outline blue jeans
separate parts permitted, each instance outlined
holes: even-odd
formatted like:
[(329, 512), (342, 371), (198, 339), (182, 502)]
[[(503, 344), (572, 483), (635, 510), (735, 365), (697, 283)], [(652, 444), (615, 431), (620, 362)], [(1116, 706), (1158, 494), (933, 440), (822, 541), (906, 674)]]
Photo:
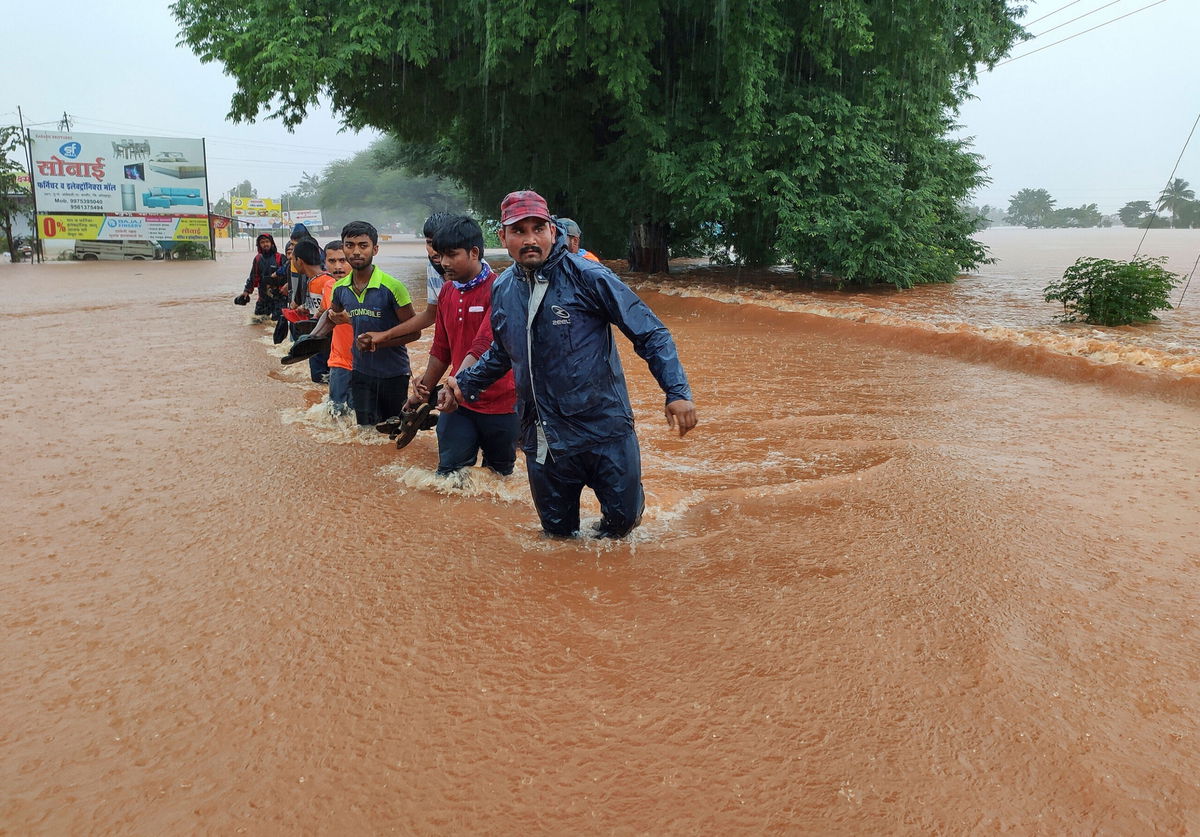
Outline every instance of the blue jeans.
[(350, 390), (351, 370), (339, 367), (329, 367), (329, 400), (332, 406), (332, 411), (338, 415), (345, 415), (351, 408), (351, 394)]
[(600, 537), (622, 537), (639, 524), (644, 507), (644, 494), (640, 478), (640, 452), (636, 435), (631, 432), (625, 437), (598, 445), (587, 451), (568, 456), (558, 456), (539, 465), (532, 454), (527, 453), (526, 460), (532, 496), (544, 531), (552, 535), (569, 537), (578, 534), (580, 498), (584, 486), (591, 487), (600, 503), (602, 514), (598, 532)]
[(512, 474), (516, 456), (516, 442), (519, 432), (519, 418), (516, 413), (488, 414), (461, 407), (457, 411), (439, 414), (437, 429), (439, 455), (438, 474), (443, 476), (459, 469), (473, 466), (481, 450), (483, 455), (483, 465), (502, 475)]
[(358, 424), (363, 426), (376, 424), (388, 418), (400, 416), (407, 402), (409, 382), (409, 375), (385, 378), (368, 375), (352, 369), (350, 383), (351, 399)]

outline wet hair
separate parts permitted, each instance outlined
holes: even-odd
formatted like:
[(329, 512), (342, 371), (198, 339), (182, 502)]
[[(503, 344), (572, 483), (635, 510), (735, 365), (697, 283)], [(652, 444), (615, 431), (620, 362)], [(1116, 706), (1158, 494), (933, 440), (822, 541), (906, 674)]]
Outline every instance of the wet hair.
[(428, 239), (432, 239), (441, 225), (458, 217), (449, 212), (439, 212), (429, 216), (424, 223), (423, 228), (423, 236)]
[(378, 231), (373, 225), (365, 221), (354, 221), (344, 226), (341, 233), (342, 239), (360, 236), (367, 235), (373, 245), (378, 245)]
[(327, 253), (330, 250), (343, 250), (342, 240), (334, 240), (327, 243), (324, 248)]
[(432, 246), (436, 252), (442, 253), (455, 249), (469, 250), (473, 247), (478, 248), (480, 256), (483, 256), (484, 246), (483, 233), (478, 223), (470, 217), (465, 216), (451, 216), (437, 228), (433, 235)]
[(293, 251), (293, 257), (310, 266), (316, 266), (321, 264), (321, 252), (319, 246), (312, 238), (298, 240), (295, 245)]

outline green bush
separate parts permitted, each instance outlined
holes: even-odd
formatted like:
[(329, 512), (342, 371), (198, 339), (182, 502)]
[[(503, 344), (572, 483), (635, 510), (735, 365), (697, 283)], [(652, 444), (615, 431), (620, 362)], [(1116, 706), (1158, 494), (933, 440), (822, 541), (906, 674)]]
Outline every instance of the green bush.
[(211, 251), (207, 244), (196, 241), (179, 241), (173, 247), (171, 251), (171, 258), (181, 260), (194, 260), (207, 259), (211, 258)]
[(1062, 280), (1050, 284), (1043, 290), (1046, 302), (1057, 301), (1064, 305), (1064, 313), (1060, 319), (1066, 322), (1082, 321), (1096, 325), (1113, 326), (1158, 320), (1153, 311), (1171, 308), (1169, 294), (1180, 278), (1162, 267), (1167, 257), (1149, 257), (1143, 256), (1128, 262), (1088, 257), (1081, 258), (1065, 271)]

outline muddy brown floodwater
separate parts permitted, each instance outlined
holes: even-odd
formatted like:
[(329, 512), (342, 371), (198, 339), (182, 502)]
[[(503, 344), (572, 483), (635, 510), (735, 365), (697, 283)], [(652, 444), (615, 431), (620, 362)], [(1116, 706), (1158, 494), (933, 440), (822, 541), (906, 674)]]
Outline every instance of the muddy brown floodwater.
[[(1200, 831), (1200, 654), (1199, 605), (1200, 409), (1184, 323), (1151, 349), (1182, 360), (1158, 365), (1072, 353), (1057, 325), (1038, 344), (1028, 311), (1007, 324), (972, 315), (985, 275), (907, 302), (816, 295), (803, 304), (840, 310), (804, 312), (794, 296), (757, 287), (757, 304), (718, 301), (711, 277), (687, 275), (637, 287), (673, 330), (694, 387), (702, 424), (682, 441), (661, 420), (661, 396), (643, 364), (623, 345), (645, 462), (646, 523), (626, 542), (543, 542), (521, 472), (507, 482), (476, 473), (461, 487), (434, 480), (435, 439), (424, 433), (403, 452), (330, 420), (300, 367), (281, 367), (264, 329), (232, 305), (249, 257), (241, 252), (212, 263), (120, 263), (2, 266), (3, 427), (0, 703), (0, 832), (14, 834), (457, 833), (1184, 834)], [(379, 263), (416, 289), (423, 279), (419, 247), (386, 244)], [(421, 367), (428, 338), (412, 351)]]

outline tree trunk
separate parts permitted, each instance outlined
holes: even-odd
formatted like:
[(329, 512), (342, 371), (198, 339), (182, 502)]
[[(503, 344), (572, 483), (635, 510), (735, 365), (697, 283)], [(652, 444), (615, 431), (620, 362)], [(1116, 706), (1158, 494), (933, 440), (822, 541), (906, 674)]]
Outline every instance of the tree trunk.
[(0, 229), (2, 229), (10, 252), (10, 261), (14, 263), (20, 260), (17, 247), (12, 235), (12, 224), (10, 215), (6, 212), (0, 214)]
[(657, 273), (669, 273), (668, 256), (668, 224), (661, 222), (633, 222), (630, 229), (628, 257), (630, 270), (634, 272)]

